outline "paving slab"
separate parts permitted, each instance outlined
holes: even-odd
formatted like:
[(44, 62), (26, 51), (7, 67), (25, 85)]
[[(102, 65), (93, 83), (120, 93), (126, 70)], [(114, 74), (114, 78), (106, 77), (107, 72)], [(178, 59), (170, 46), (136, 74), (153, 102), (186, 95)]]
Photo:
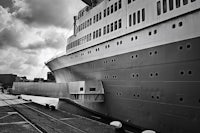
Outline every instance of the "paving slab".
[(71, 113), (64, 112), (57, 110), (53, 111), (46, 107), (29, 101), (25, 101), (21, 99), (20, 98), (19, 100), (17, 96), (12, 96), (4, 94), (0, 94), (0, 132), (9, 133), (15, 132), (32, 133), (42, 132), (55, 133), (110, 133), (115, 133), (115, 131), (114, 127), (83, 117), (71, 114)]

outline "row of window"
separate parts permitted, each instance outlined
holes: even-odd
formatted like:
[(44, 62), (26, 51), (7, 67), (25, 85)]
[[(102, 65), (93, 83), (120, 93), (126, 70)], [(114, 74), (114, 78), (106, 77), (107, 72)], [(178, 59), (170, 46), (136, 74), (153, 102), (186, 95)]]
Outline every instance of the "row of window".
[(73, 42), (68, 45), (67, 44), (67, 49), (69, 49), (77, 46), (87, 42), (91, 41), (92, 37), (92, 36), (91, 32), (90, 34), (88, 34), (81, 38)]
[[(104, 17), (105, 17), (111, 14), (119, 9), (121, 9), (122, 6), (120, 5), (122, 5), (121, 2), (122, 4), (121, 0), (117, 1), (119, 2), (116, 2), (112, 5), (111, 6), (106, 8), (105, 10), (104, 8)], [(88, 27), (91, 25), (92, 25), (92, 18), (91, 18), (87, 20), (81, 24), (77, 27), (77, 32), (79, 32)], [(102, 19), (102, 15), (100, 11), (99, 13), (93, 16), (93, 23), (95, 23)]]
[(90, 26), (91, 24), (92, 26), (92, 18), (89, 19), (78, 26), (77, 31), (78, 32)]
[[(92, 26), (92, 18), (91, 18), (87, 20), (78, 26), (78, 32), (90, 26), (91, 24)], [(99, 13), (94, 16), (93, 17), (93, 23), (98, 22), (100, 19), (101, 21), (102, 16), (100, 11)]]
[[(114, 22), (106, 26), (104, 26), (103, 30), (104, 28), (103, 35), (104, 35), (116, 30), (122, 28), (122, 21), (120, 18), (117, 22), (117, 20)], [(92, 36), (91, 32), (90, 34), (88, 34), (81, 38), (71, 43), (67, 46), (67, 49), (69, 49), (77, 46), (87, 42), (91, 41), (92, 37)], [(102, 36), (102, 32), (101, 28), (98, 29), (93, 32), (93, 39), (95, 39)]]
[(186, 5), (190, 2), (188, 1), (193, 2), (197, 0), (167, 0), (169, 1), (165, 0), (161, 0), (163, 1), (158, 1), (157, 4), (157, 15), (160, 15), (163, 10), (163, 13), (165, 13), (169, 10), (170, 11), (174, 9), (174, 7), (179, 8), (181, 5), (182, 2), (182, 5)]
[(131, 4), (129, 3), (136, 1), (134, 0), (128, 0), (128, 4)]
[(100, 19), (101, 21), (102, 16), (101, 18), (101, 12), (100, 12), (94, 16), (93, 17), (93, 23), (98, 22)]
[(142, 20), (142, 22), (145, 21), (145, 9), (144, 8), (141, 10), (136, 11), (138, 12), (134, 12), (134, 13), (129, 15), (129, 27), (131, 27), (131, 26), (136, 24), (137, 22), (139, 24)]
[(109, 7), (108, 6), (105, 10), (104, 8), (104, 17), (108, 16), (113, 13), (115, 12), (119, 9), (121, 9), (122, 5), (122, 1), (120, 0), (119, 1), (114, 3), (114, 4)]
[(93, 32), (93, 39), (100, 37), (101, 37), (101, 28)]
[[(103, 34), (105, 35), (105, 34), (116, 30), (121, 28), (122, 26), (122, 21), (120, 18), (119, 20), (112, 23), (106, 26), (104, 26), (104, 30)], [(91, 32), (90, 34), (88, 34), (85, 36), (71, 43), (67, 46), (67, 49), (69, 49), (77, 46), (87, 42), (91, 41), (92, 37), (92, 36)], [(95, 39), (99, 37), (101, 37), (102, 33), (101, 28), (97, 29), (97, 30), (93, 32), (93, 39)]]
[(107, 34), (116, 30), (122, 28), (122, 21), (120, 18), (117, 22), (117, 19), (115, 22), (111, 23), (106, 26), (103, 27), (103, 35)]

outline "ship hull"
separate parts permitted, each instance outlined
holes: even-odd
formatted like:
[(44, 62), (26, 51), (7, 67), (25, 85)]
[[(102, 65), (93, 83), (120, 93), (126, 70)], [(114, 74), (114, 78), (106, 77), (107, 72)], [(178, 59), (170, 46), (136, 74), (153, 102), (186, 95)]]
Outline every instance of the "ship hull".
[(199, 96), (200, 92), (199, 87), (200, 89), (200, 55), (199, 51), (200, 47), (200, 37), (198, 37), (171, 43), (163, 45), (118, 55), (106, 58), (79, 64), (59, 69), (53, 71), (57, 82), (62, 83), (85, 80), (101, 80), (105, 91), (105, 99), (104, 103), (96, 103), (82, 102), (81, 105), (96, 112), (113, 117), (137, 126), (153, 129), (162, 132), (181, 132), (179, 133), (188, 132), (195, 132), (199, 130), (200, 116), (200, 98)]

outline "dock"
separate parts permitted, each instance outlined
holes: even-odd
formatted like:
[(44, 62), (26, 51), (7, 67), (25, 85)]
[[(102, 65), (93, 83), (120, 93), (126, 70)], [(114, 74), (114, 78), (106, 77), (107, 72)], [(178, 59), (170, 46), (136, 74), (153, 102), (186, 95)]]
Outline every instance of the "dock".
[(34, 103), (30, 101), (26, 101), (22, 99), (19, 99), (19, 97), (2, 93), (0, 93), (0, 132), (9, 133), (15, 133), (19, 132), (26, 133), (77, 133), (116, 133), (116, 129), (112, 126), (84, 117), (80, 116), (70, 113), (57, 110), (53, 110), (41, 105)]

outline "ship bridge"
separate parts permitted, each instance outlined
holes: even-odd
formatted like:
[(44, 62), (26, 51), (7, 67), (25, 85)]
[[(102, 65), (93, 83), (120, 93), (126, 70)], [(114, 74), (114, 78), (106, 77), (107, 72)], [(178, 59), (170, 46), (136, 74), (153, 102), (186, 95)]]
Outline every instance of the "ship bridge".
[(82, 0), (83, 2), (89, 6), (94, 6), (103, 1), (104, 0)]

